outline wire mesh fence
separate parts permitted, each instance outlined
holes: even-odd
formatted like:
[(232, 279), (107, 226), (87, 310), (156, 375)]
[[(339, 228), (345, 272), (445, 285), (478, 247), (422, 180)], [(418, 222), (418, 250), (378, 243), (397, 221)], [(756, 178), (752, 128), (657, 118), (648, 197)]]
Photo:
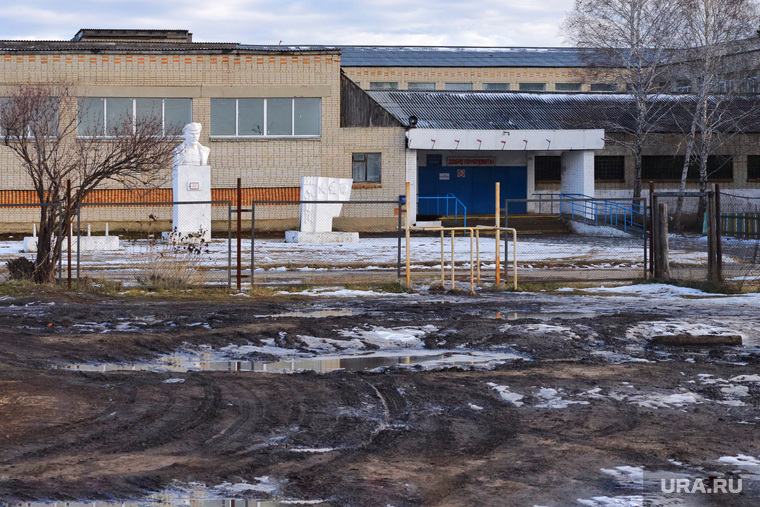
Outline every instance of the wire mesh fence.
[(741, 290), (749, 289), (756, 290), (760, 287), (760, 198), (754, 197), (748, 197), (723, 191), (720, 195), (720, 212), (722, 257), (723, 263), (722, 273), (725, 281)]
[(647, 217), (644, 199), (596, 199), (564, 194), (549, 194), (533, 199), (506, 199), (504, 225), (516, 229), (518, 238), (517, 259), (518, 278), (522, 281), (570, 281), (622, 280), (646, 277), (647, 264)]
[[(180, 288), (194, 286), (226, 286), (230, 284), (231, 254), (231, 204), (228, 200), (202, 202), (141, 202), (82, 204), (77, 212), (75, 225), (76, 277), (82, 279), (117, 281), (127, 286), (134, 285), (153, 288)], [(182, 217), (180, 222), (174, 219), (178, 216)]]
[[(62, 216), (63, 208), (59, 202), (48, 204), (0, 204), (0, 281), (5, 281), (11, 278), (8, 262), (16, 261), (18, 267), (18, 259), (26, 259), (32, 265), (28, 269), (34, 269), (33, 265), (37, 260), (37, 256), (40, 228), (40, 224), (45, 215), (51, 214), (59, 220)], [(67, 243), (66, 236), (60, 228), (56, 227), (52, 232), (50, 256), (57, 256), (55, 267), (57, 277), (67, 276), (67, 264), (61, 261), (65, 255), (64, 251)]]
[(248, 261), (249, 270), (244, 272), (245, 281), (257, 285), (309, 285), (338, 284), (342, 285), (395, 282), (399, 279), (403, 245), (401, 241), (403, 205), (401, 201), (253, 201), (249, 210), (251, 222), (249, 239), (241, 242), (242, 257)]

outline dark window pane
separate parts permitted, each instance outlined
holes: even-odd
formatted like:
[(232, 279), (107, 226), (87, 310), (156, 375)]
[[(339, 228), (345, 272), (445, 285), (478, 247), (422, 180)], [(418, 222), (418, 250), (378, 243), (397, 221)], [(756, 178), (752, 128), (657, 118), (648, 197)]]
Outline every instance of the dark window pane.
[(409, 82), (408, 85), (408, 90), (419, 90), (430, 91), (435, 90), (435, 82)]
[(367, 156), (367, 176), (366, 181), (373, 182), (381, 182), (381, 153), (368, 153)]
[(510, 91), (510, 83), (483, 83), (483, 90), (490, 91)]
[(747, 180), (756, 180), (760, 179), (760, 155), (747, 155)]
[(541, 92), (546, 91), (546, 83), (519, 83), (519, 91), (537, 92)]
[(279, 99), (267, 99), (267, 124), (266, 135), (292, 135), (292, 109), (293, 99)]
[(77, 132), (79, 136), (93, 137), (98, 136), (103, 136), (105, 132), (104, 119), (104, 107), (105, 99), (101, 98), (80, 98), (78, 101), (78, 125)]
[(168, 98), (164, 100), (164, 127), (167, 135), (181, 135), (182, 128), (187, 124), (192, 122), (192, 99), (188, 98)]
[(560, 181), (561, 179), (561, 156), (535, 156), (535, 182)]
[(106, 98), (106, 135), (111, 136), (119, 135), (132, 130), (133, 99), (129, 98)]
[(625, 181), (625, 156), (595, 156), (595, 180), (606, 181)]
[(294, 135), (319, 135), (321, 128), (321, 99), (317, 98), (296, 98), (294, 101)]
[(232, 136), (236, 135), (236, 99), (211, 99), (210, 132), (212, 136), (216, 135), (221, 136)]
[(264, 135), (264, 99), (238, 99), (238, 135), (243, 136), (259, 136)]
[(581, 91), (581, 83), (555, 83), (555, 91), (568, 92), (576, 92)]

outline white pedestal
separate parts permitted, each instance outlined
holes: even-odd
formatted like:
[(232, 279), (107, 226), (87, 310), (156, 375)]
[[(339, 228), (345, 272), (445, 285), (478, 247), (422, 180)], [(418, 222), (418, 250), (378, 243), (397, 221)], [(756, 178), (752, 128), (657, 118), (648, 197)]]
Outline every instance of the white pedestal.
[(205, 241), (209, 241), (211, 237), (211, 204), (207, 201), (211, 201), (211, 187), (210, 166), (193, 166), (182, 165), (173, 167), (173, 201), (178, 202), (207, 202), (204, 204), (175, 204), (173, 208), (173, 230), (178, 232), (182, 237), (201, 232)]
[(288, 243), (314, 244), (323, 243), (359, 243), (359, 233), (355, 232), (314, 232), (292, 231), (286, 231), (285, 240)]
[[(82, 251), (111, 251), (120, 249), (120, 242), (118, 236), (86, 236), (80, 238), (80, 244)], [(23, 252), (36, 252), (38, 244), (38, 237), (25, 237), (23, 243)], [(77, 251), (77, 240), (75, 236), (72, 239), (72, 251)], [(68, 251), (68, 242), (64, 239), (62, 246), (62, 251)]]

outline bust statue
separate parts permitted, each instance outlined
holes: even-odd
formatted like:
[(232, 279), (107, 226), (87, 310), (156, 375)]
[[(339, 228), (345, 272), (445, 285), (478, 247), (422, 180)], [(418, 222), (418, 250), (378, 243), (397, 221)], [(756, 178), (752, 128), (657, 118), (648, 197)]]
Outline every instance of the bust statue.
[(174, 149), (174, 166), (186, 165), (195, 166), (203, 166), (207, 165), (210, 149), (201, 145), (199, 141), (200, 134), (202, 127), (200, 123), (193, 122), (184, 126), (182, 133), (185, 141)]

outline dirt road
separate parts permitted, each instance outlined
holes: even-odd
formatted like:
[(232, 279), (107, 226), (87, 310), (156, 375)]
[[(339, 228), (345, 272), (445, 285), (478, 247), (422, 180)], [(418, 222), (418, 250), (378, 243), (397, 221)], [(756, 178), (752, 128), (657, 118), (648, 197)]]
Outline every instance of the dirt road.
[[(760, 450), (760, 350), (754, 346), (760, 324), (755, 300), (723, 298), (698, 299), (492, 293), (474, 297), (438, 295), (346, 299), (282, 297), (185, 302), (87, 296), (1, 299), (0, 304), (0, 502), (133, 499), (179, 484), (256, 484), (266, 477), (271, 488), (238, 489), (223, 496), (268, 499), (323, 500), (330, 505), (642, 505), (641, 501), (663, 477), (715, 480), (742, 479), (741, 493), (687, 495), (684, 505), (758, 505), (759, 497)], [(325, 356), (325, 347), (358, 355), (385, 351), (377, 336), (394, 341), (393, 353), (399, 353), (398, 336), (404, 336), (403, 354), (428, 350), (500, 352), (510, 359), (483, 365), (428, 368), (413, 365), (379, 370), (283, 374), (246, 371), (75, 371), (61, 367), (72, 363), (147, 364), (175, 351), (214, 350), (233, 345), (226, 353), (235, 365), (281, 360), (285, 350), (297, 355)], [(740, 333), (746, 339), (743, 347), (680, 348), (649, 345), (651, 335), (680, 331), (691, 323), (702, 325), (700, 333)]]

